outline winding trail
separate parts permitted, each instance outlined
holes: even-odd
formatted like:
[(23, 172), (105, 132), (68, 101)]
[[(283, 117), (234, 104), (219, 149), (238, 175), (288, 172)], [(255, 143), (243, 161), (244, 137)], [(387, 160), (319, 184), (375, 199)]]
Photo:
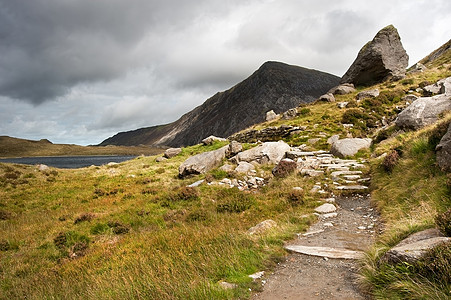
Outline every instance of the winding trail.
[[(358, 270), (357, 258), (362, 257), (363, 253), (373, 242), (380, 229), (376, 210), (371, 207), (369, 194), (363, 189), (352, 190), (356, 186), (347, 174), (340, 174), (341, 178), (336, 178), (352, 191), (348, 196), (324, 199), (335, 204), (336, 212), (318, 213), (319, 221), (310, 227), (306, 233), (299, 234), (298, 238), (286, 244), (285, 248), (291, 252), (285, 262), (279, 264), (274, 272), (262, 279), (262, 292), (256, 294), (250, 299), (257, 300), (282, 299), (366, 299), (364, 295), (359, 292), (356, 282), (356, 274)], [(355, 175), (355, 180), (361, 179)], [(343, 189), (338, 186), (334, 187), (338, 189)]]

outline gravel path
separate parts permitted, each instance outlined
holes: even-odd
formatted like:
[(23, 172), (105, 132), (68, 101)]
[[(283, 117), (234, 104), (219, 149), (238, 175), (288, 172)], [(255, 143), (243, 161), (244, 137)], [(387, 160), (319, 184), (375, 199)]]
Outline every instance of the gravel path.
[[(263, 291), (250, 298), (256, 300), (281, 299), (366, 299), (359, 291), (356, 282), (356, 273), (358, 269), (358, 262), (353, 259), (341, 259), (302, 254), (293, 252), (286, 260), (277, 267), (274, 273), (262, 279)], [(319, 221), (311, 227), (307, 233), (302, 234), (295, 240), (288, 243), (286, 247), (296, 248), (296, 246), (325, 247), (330, 247), (338, 251), (342, 250), (363, 251), (373, 242), (376, 235), (380, 229), (378, 225), (378, 217), (375, 210), (371, 207), (369, 195), (360, 195), (356, 194), (351, 196), (336, 198), (337, 214), (319, 215)]]

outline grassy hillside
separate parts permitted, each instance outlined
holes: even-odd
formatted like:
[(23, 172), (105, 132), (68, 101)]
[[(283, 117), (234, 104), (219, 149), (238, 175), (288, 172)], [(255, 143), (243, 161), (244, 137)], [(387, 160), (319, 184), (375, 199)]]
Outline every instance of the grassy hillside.
[[(227, 175), (219, 169), (183, 180), (178, 178), (178, 166), (191, 155), (221, 147), (223, 142), (210, 146), (199, 145), (184, 148), (181, 155), (157, 164), (153, 156), (142, 157), (116, 165), (69, 170), (52, 169), (41, 171), (31, 166), (0, 164), (0, 299), (220, 299), (247, 298), (252, 290), (260, 288), (247, 276), (257, 271), (272, 269), (284, 255), (283, 242), (306, 229), (316, 218), (312, 213), (320, 197), (309, 192), (318, 179), (293, 175), (283, 179), (272, 178), (270, 165), (257, 168), (257, 174), (268, 181), (264, 188), (248, 191), (241, 191), (216, 185), (202, 185), (196, 188), (185, 187), (200, 179), (219, 180)], [(399, 132), (391, 126), (381, 131), (381, 118), (391, 122), (406, 104), (402, 99), (405, 94), (423, 84), (451, 75), (450, 66), (441, 66), (422, 73), (412, 74), (402, 81), (382, 83), (376, 86), (382, 92), (379, 97), (357, 103), (354, 99), (359, 90), (349, 95), (337, 96), (337, 100), (350, 102), (347, 109), (338, 109), (335, 103), (317, 103), (300, 107), (298, 116), (291, 120), (278, 120), (257, 125), (253, 128), (286, 125), (304, 126), (306, 130), (284, 139), (292, 145), (306, 144), (313, 149), (328, 149), (327, 140), (332, 134), (374, 137), (374, 148), (357, 154), (372, 162), (372, 197), (384, 220), (386, 229), (364, 263), (362, 282), (370, 293), (381, 299), (426, 298), (430, 295), (447, 296), (450, 287), (434, 279), (426, 279), (409, 266), (392, 268), (380, 264), (378, 259), (387, 249), (409, 233), (433, 226), (435, 214), (450, 207), (449, 175), (443, 173), (435, 167), (434, 138), (443, 126), (432, 126), (418, 132)], [(264, 235), (249, 236), (246, 231), (251, 227), (266, 219), (276, 220), (278, 226)], [(395, 149), (402, 150), (402, 156), (388, 173), (382, 166), (380, 155)], [(237, 285), (236, 289), (223, 289), (220, 284), (223, 280)], [(304, 193), (293, 196), (292, 187), (303, 187)], [(345, 128), (342, 124), (353, 124), (353, 128)], [(446, 123), (451, 117), (445, 116), (441, 122)], [(43, 140), (36, 144), (49, 144)]]
[(45, 139), (36, 141), (21, 139), (5, 136), (0, 136), (0, 158), (13, 157), (49, 156), (87, 155), (154, 155), (162, 152), (162, 149), (143, 146), (128, 147), (122, 146), (107, 146), (103, 147), (99, 146), (82, 146), (66, 144), (54, 144)]

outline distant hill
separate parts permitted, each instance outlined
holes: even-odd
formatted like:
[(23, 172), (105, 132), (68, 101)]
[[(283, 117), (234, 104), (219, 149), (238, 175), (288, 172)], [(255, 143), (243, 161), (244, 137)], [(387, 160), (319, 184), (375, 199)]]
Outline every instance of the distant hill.
[(448, 42), (443, 45), (421, 60), (418, 62), (424, 65), (429, 66), (435, 67), (440, 66), (451, 63), (451, 40), (448, 41)]
[(50, 156), (103, 155), (153, 155), (161, 153), (164, 149), (152, 148), (147, 146), (137, 147), (115, 146), (100, 147), (98, 146), (83, 146), (68, 144), (54, 144), (45, 138), (38, 141), (17, 138), (6, 136), (0, 136), (0, 158), (13, 157)]
[(145, 128), (119, 133), (103, 141), (100, 145), (152, 145), (183, 146), (197, 144), (204, 138), (210, 135), (225, 137), (260, 122), (264, 121), (266, 112), (270, 110), (280, 113), (304, 103), (310, 103), (339, 83), (340, 78), (331, 74), (277, 62), (266, 62), (248, 78), (228, 90), (216, 94), (197, 107), (174, 122), (169, 124)]

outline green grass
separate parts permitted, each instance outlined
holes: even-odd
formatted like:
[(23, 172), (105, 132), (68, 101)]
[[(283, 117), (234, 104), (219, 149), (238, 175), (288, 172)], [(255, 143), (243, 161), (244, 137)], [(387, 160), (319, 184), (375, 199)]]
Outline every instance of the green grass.
[[(246, 192), (206, 185), (190, 190), (184, 186), (205, 177), (201, 175), (182, 180), (177, 177), (179, 164), (190, 155), (222, 147), (222, 142), (210, 146), (196, 146), (184, 148), (183, 154), (165, 162), (155, 163), (155, 157), (142, 157), (114, 166), (93, 167), (74, 170), (52, 169), (42, 172), (31, 166), (0, 164), (0, 233), (1, 255), (0, 266), (0, 299), (26, 298), (31, 299), (128, 299), (132, 298), (167, 299), (227, 299), (249, 297), (249, 289), (260, 288), (247, 276), (257, 271), (270, 269), (286, 253), (282, 248), (284, 240), (307, 228), (314, 218), (300, 218), (311, 211), (315, 197), (310, 198), (311, 203), (304, 206), (293, 206), (288, 200), (288, 193), (294, 185), (313, 185), (311, 180), (293, 176), (278, 180), (277, 184), (255, 192)], [(248, 229), (266, 219), (274, 219), (279, 226), (265, 235), (255, 237), (245, 234)], [(219, 286), (220, 280), (238, 284), (237, 289), (225, 290)], [(225, 175), (215, 169), (210, 176), (220, 178)], [(259, 168), (258, 172), (269, 175), (271, 168)]]
[[(449, 123), (449, 116), (436, 125), (424, 129), (417, 132), (412, 132), (393, 138), (383, 145), (375, 149), (376, 153), (387, 149), (387, 144), (392, 149), (400, 149), (402, 154), (392, 170), (388, 173), (382, 166), (382, 159), (375, 159), (372, 164), (372, 200), (379, 210), (384, 221), (385, 232), (379, 237), (378, 241), (368, 253), (366, 258), (362, 263), (360, 282), (376, 299), (450, 299), (451, 283), (439, 279), (431, 280), (431, 275), (425, 276), (422, 272), (425, 266), (405, 264), (407, 263), (391, 265), (380, 260), (384, 253), (410, 234), (428, 228), (435, 227), (434, 219), (437, 214), (445, 211), (451, 207), (451, 192), (448, 181), (448, 175), (444, 173), (436, 166), (434, 149), (438, 141), (435, 137), (438, 131), (443, 131), (444, 125)], [(445, 258), (450, 264), (451, 252)]]

